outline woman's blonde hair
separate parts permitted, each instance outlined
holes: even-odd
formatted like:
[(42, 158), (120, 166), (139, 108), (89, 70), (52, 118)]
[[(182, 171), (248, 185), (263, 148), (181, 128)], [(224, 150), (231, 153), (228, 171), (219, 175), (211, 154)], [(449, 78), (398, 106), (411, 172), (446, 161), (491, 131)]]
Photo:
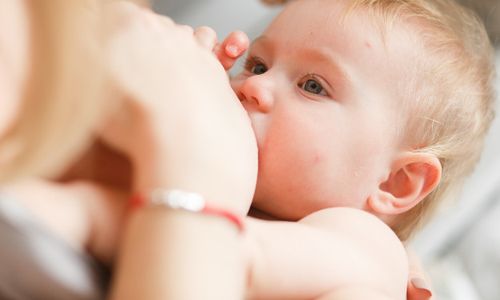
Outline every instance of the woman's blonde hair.
[(0, 147), (0, 182), (30, 175), (54, 175), (83, 149), (97, 123), (104, 109), (101, 102), (100, 89), (103, 79), (102, 64), (100, 60), (99, 41), (97, 34), (99, 9), (97, 1), (79, 1), (53, 0), (49, 2), (43, 1), (28, 1), (30, 22), (31, 44), (30, 52), (32, 65), (29, 71), (28, 82), (17, 120), (2, 137)]
[(382, 26), (388, 29), (395, 24), (405, 26), (421, 46), (422, 52), (414, 66), (414, 80), (405, 83), (405, 106), (406, 126), (402, 131), (406, 141), (416, 152), (429, 153), (439, 158), (442, 165), (442, 179), (437, 188), (420, 203), (408, 212), (399, 216), (392, 228), (402, 240), (408, 239), (416, 228), (427, 219), (429, 215), (442, 200), (452, 196), (456, 196), (466, 176), (472, 172), (481, 154), (485, 137), (494, 117), (494, 52), (483, 24), (476, 15), (453, 0), (352, 0), (348, 10), (358, 9), (367, 9)]

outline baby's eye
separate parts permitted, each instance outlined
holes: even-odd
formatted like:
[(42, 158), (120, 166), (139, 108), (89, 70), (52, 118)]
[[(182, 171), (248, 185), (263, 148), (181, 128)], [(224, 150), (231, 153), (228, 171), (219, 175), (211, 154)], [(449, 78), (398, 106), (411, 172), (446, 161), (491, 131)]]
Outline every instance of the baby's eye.
[(260, 59), (253, 57), (252, 58), (248, 58), (245, 63), (245, 69), (252, 73), (256, 75), (260, 75), (266, 72), (267, 72), (268, 68), (267, 67)]
[(310, 78), (303, 82), (299, 83), (299, 87), (309, 93), (325, 96), (328, 96), (328, 94), (321, 84), (316, 79)]
[(267, 67), (264, 64), (260, 63), (256, 63), (251, 70), (252, 73), (258, 75), (265, 73), (267, 71)]

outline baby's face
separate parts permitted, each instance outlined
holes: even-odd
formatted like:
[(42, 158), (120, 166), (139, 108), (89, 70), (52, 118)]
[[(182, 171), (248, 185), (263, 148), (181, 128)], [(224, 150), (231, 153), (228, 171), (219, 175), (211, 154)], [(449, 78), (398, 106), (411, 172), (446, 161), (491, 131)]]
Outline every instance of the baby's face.
[(398, 107), (397, 82), (405, 76), (398, 66), (406, 63), (403, 58), (409, 47), (395, 41), (396, 33), (387, 34), (385, 47), (378, 29), (371, 20), (357, 12), (346, 19), (343, 26), (339, 23), (342, 1), (308, 0), (294, 2), (286, 7), (284, 11), (251, 46), (245, 70), (234, 79), (232, 85), (250, 116), (257, 138), (259, 149), (259, 173), (253, 206), (279, 219), (294, 220), (325, 207), (344, 206), (365, 209), (365, 201), (389, 175), (392, 161), (399, 148), (399, 140), (396, 135)]

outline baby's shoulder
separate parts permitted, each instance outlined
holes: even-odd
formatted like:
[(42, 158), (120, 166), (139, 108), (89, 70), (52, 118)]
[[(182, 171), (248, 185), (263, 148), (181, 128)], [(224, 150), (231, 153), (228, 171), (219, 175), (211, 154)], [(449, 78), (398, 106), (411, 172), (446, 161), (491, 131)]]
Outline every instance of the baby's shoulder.
[(383, 237), (392, 242), (398, 245), (402, 245), (399, 239), (389, 226), (372, 214), (359, 209), (344, 207), (335, 207), (331, 208), (328, 208), (317, 211), (305, 217), (298, 222), (327, 230), (332, 230), (338, 233), (346, 232), (351, 235), (360, 236), (377, 234), (379, 238)]
[(377, 286), (386, 287), (394, 291), (394, 289), (403, 291), (406, 287), (408, 275), (408, 260), (405, 248), (403, 244), (389, 226), (374, 215), (358, 209), (337, 207), (325, 209), (318, 211), (307, 216), (298, 222), (324, 231), (326, 238), (329, 234), (342, 237), (342, 241), (348, 244), (352, 251), (351, 254), (355, 256), (357, 261), (361, 262), (363, 266), (359, 271), (364, 273), (363, 278), (370, 280)]

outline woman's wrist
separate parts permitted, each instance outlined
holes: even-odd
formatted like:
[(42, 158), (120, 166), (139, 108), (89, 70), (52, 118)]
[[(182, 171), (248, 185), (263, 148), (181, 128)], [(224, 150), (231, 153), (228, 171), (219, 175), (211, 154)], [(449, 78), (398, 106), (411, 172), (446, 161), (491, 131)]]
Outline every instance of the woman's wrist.
[[(243, 254), (243, 246), (241, 236), (235, 228), (227, 225), (226, 221), (219, 218), (202, 218), (187, 212), (167, 210), (153, 206), (140, 210), (129, 219), (122, 245), (122, 250), (118, 265), (119, 271), (115, 277), (111, 299), (242, 299), (245, 287), (245, 268)], [(165, 285), (165, 280), (178, 283), (173, 285)], [(136, 278), (130, 274), (141, 274), (141, 281)], [(144, 269), (154, 271), (144, 273)]]
[(189, 212), (194, 214), (198, 214), (200, 217), (207, 216), (216, 217), (227, 220), (228, 224), (237, 228), (240, 232), (244, 232), (244, 226), (243, 217), (237, 215), (231, 211), (213, 204), (208, 201), (200, 194), (175, 189), (173, 190), (158, 189), (147, 195), (137, 193), (132, 196), (129, 201), (129, 210), (132, 212), (152, 206), (177, 211)]

